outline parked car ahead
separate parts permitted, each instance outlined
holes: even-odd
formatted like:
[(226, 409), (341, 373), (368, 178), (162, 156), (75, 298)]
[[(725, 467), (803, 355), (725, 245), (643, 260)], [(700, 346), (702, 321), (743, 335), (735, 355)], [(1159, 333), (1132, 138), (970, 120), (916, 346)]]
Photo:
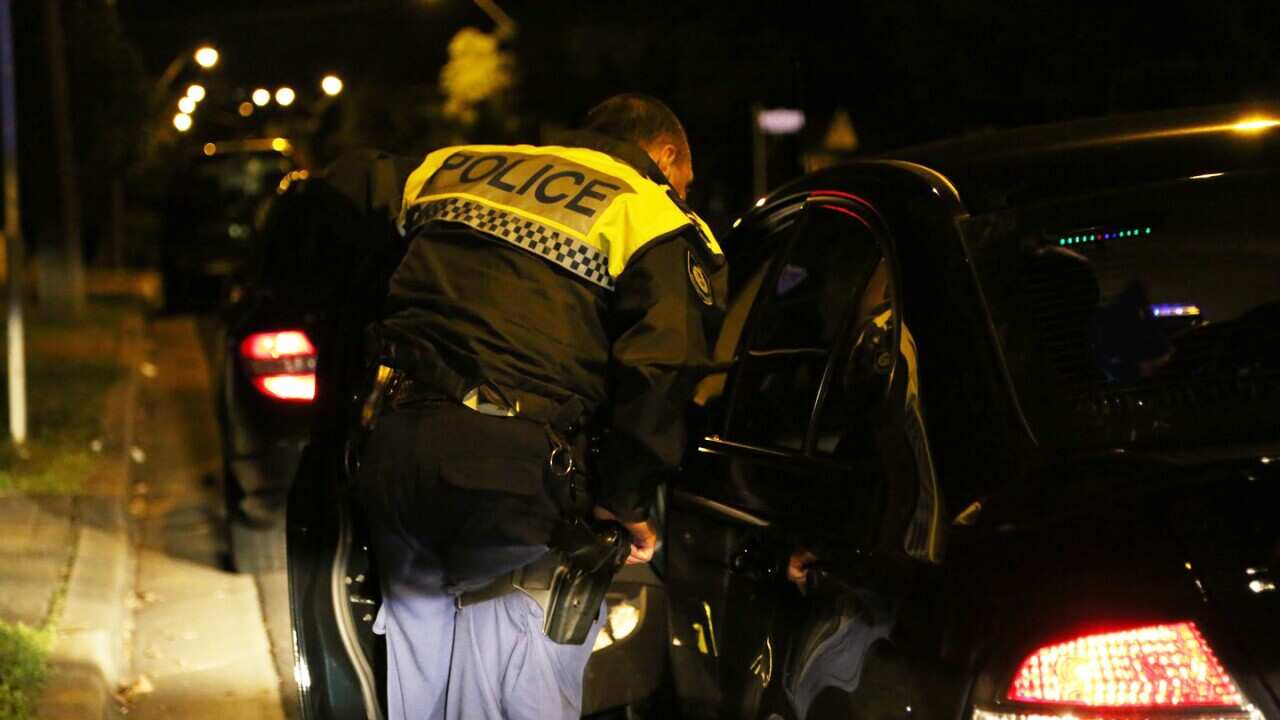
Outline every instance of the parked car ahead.
[(288, 491), (304, 447), (317, 421), (332, 422), (335, 397), (317, 397), (318, 362), (322, 353), (353, 349), (359, 355), (359, 339), (332, 347), (339, 306), (343, 303), (354, 254), (367, 255), (371, 238), (390, 231), (386, 218), (371, 218), (357, 206), (361, 188), (340, 188), (348, 173), (334, 182), (312, 177), (305, 169), (288, 172), (261, 209), (256, 252), (248, 270), (234, 279), (223, 315), (217, 407), (223, 439), (224, 485), (234, 564), (241, 569), (253, 569), (260, 546), (249, 529), (277, 526), (283, 521)]
[[(665, 608), (665, 664), (627, 641), (597, 651), (587, 669), (587, 706), (594, 711), (639, 702), (664, 674), (685, 718), (1280, 718), (1280, 522), (1280, 203), (1280, 110), (1224, 107), (1042, 127), (936, 144), (824, 170), (777, 190), (744, 216), (724, 242), (732, 273), (729, 313), (716, 351), (731, 369), (699, 387), (689, 457), (665, 496), (665, 546), (639, 633)], [(343, 514), (317, 516), (318, 475), (301, 475), (290, 506), (290, 560), (305, 717), (379, 717), (382, 655), (368, 625), (380, 600), (360, 529)], [(784, 579), (788, 558), (815, 557), (801, 590)]]
[(179, 168), (171, 182), (165, 221), (166, 231), (161, 254), (166, 309), (170, 311), (207, 311), (215, 308), (229, 280), (244, 273), (247, 264), (256, 254), (255, 226), (262, 220), (258, 216), (263, 200), (273, 193), (286, 175), (298, 169), (293, 159), (291, 147), (283, 137), (206, 143), (201, 152)]

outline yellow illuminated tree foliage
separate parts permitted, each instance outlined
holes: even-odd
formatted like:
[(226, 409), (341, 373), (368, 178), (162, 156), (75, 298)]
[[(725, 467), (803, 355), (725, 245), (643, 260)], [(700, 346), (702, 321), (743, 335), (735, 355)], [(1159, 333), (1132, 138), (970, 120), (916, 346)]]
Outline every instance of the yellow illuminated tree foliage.
[(510, 53), (501, 50), (498, 39), (477, 29), (468, 27), (461, 30), (450, 41), (448, 48), (449, 59), (441, 72), (440, 83), (445, 99), (443, 110), (445, 115), (468, 125), (474, 123), (477, 117), (476, 106), (511, 87), (513, 61)]

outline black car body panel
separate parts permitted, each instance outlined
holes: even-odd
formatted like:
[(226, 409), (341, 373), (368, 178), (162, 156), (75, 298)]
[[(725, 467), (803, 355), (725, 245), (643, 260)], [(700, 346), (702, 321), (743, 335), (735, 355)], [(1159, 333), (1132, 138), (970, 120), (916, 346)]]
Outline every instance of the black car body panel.
[[(1167, 220), (1166, 243), (1184, 243), (1179, 221), (1204, 235), (1231, 223), (1194, 225), (1198, 202), (1216, 219), (1252, 192), (1250, 219), (1265, 226), (1268, 177), (1280, 146), (1255, 108), (1218, 108), (1016, 132), (916, 149), (815, 173), (768, 196), (725, 241), (736, 295), (750, 291), (755, 268), (786, 252), (787, 237), (761, 250), (789, 205), (837, 192), (865, 199), (883, 220), (899, 269), (901, 318), (916, 342), (929, 449), (952, 520), (945, 559), (935, 566), (878, 543), (892, 515), (892, 473), (852, 467), (828, 474), (791, 448), (734, 438), (733, 404), (710, 393), (702, 435), (674, 492), (688, 506), (671, 519), (673, 660), (677, 685), (700, 717), (818, 717), (969, 717), (975, 706), (994, 712), (1045, 713), (1045, 708), (1011, 703), (1004, 694), (1019, 663), (1038, 647), (1096, 631), (1184, 620), (1194, 620), (1258, 714), (1275, 717), (1276, 598), (1271, 570), (1280, 562), (1271, 458), (1280, 453), (1275, 382), (1277, 330), (1266, 304), (1237, 321), (1178, 327), (1171, 369), (1179, 385), (1154, 386), (1101, 359), (1106, 382), (1076, 387), (1032, 372), (1012, 321), (1019, 299), (1005, 296), (1020, 280), (1014, 255), (993, 269), (1000, 245), (1062, 248), (1082, 216), (1099, 240)], [(1274, 301), (1280, 290), (1280, 248), (1255, 231), (1257, 239), (1207, 247), (1204, 263), (1187, 271), (1210, 273), (1216, 257), (1256, 264), (1250, 303)], [(790, 549), (823, 544), (816, 584), (805, 598), (777, 579)], [(722, 337), (725, 361), (753, 363), (751, 338)], [(845, 508), (855, 533), (821, 536), (831, 505)], [(822, 645), (858, 623), (856, 651), (830, 654)], [(752, 373), (735, 366), (721, 381), (729, 398)], [(862, 427), (880, 442), (891, 423), (872, 412)], [(762, 272), (768, 288), (787, 276), (776, 269)], [(1161, 201), (1175, 206), (1158, 219), (1148, 214)], [(714, 624), (720, 647), (699, 639)], [(740, 311), (749, 336), (755, 308)], [(808, 406), (811, 435), (822, 411)], [(1204, 295), (1205, 282), (1191, 282), (1188, 291)], [(865, 451), (883, 457), (889, 445)]]
[[(264, 205), (256, 230), (258, 241), (255, 255), (229, 289), (229, 301), (221, 311), (222, 343), (218, 357), (221, 363), (216, 401), (223, 444), (224, 480), (230, 522), (260, 525), (278, 524), (284, 517), (289, 485), (297, 470), (303, 447), (310, 433), (314, 412), (311, 399), (284, 399), (268, 394), (254, 382), (261, 374), (260, 363), (245, 355), (244, 344), (254, 335), (284, 332), (300, 332), (316, 347), (328, 341), (324, 306), (316, 293), (290, 280), (296, 273), (283, 270), (299, 264), (299, 257), (310, 251), (291, 216), (307, 211), (302, 178), (294, 182), (286, 182)], [(290, 372), (315, 375), (315, 353), (291, 360)], [(237, 551), (236, 565), (246, 563)]]

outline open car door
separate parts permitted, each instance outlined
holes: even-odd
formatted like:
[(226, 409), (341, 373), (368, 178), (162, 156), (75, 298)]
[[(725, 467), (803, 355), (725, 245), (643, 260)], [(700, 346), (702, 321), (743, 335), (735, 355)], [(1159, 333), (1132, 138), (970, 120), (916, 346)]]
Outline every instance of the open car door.
[[(673, 482), (668, 540), (672, 635), (670, 652), (676, 686), (690, 718), (879, 717), (893, 704), (874, 710), (841, 704), (860, 687), (864, 674), (882, 671), (875, 659), (893, 625), (901, 587), (916, 567), (937, 563), (941, 549), (941, 501), (919, 412), (914, 343), (902, 320), (893, 240), (873, 204), (848, 192), (817, 190), (778, 197), (729, 238), (732, 295), (716, 354), (730, 369), (703, 382), (696, 398), (703, 416), (704, 436), (695, 439), (681, 476)], [(786, 581), (791, 557), (812, 563), (803, 588)]]

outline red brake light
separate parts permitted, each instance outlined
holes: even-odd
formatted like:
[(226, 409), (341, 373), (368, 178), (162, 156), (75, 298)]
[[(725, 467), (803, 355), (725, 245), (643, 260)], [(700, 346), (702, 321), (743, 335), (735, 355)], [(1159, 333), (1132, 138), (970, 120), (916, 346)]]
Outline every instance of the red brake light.
[(311, 401), (315, 399), (315, 373), (292, 375), (286, 374), (265, 376), (254, 379), (254, 385), (262, 392), (277, 399), (288, 400)]
[(259, 360), (271, 360), (291, 356), (314, 356), (316, 351), (306, 334), (298, 329), (274, 332), (254, 333), (245, 338), (241, 345), (241, 354), (248, 359)]
[(1023, 661), (1008, 692), (1008, 699), (1021, 702), (1095, 708), (1140, 707), (1145, 708), (1240, 708), (1245, 702), (1241, 692), (1222, 666), (1194, 623), (1182, 622), (1078, 637), (1069, 641), (1040, 648)]
[(253, 385), (262, 393), (272, 398), (280, 400), (308, 402), (315, 399), (315, 386), (316, 349), (307, 336), (302, 330), (285, 330), (272, 332), (255, 333), (245, 338), (240, 345), (240, 353)]

